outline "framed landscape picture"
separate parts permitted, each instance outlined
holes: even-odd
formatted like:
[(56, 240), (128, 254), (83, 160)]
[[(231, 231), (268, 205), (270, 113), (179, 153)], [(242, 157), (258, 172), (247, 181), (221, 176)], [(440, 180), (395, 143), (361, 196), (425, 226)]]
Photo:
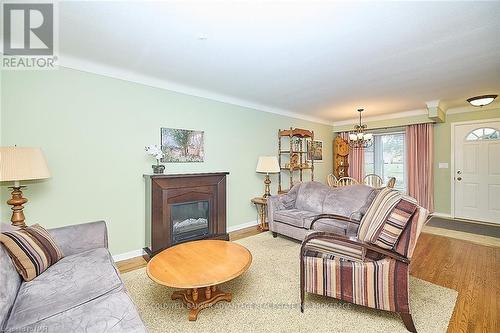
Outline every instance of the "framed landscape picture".
[(313, 141), (308, 141), (307, 144), (307, 159), (309, 160), (313, 160), (316, 162), (323, 162), (323, 141), (315, 140)]
[(166, 163), (193, 162), (204, 162), (204, 132), (200, 131), (168, 128), (161, 128), (161, 148), (165, 155), (161, 162)]

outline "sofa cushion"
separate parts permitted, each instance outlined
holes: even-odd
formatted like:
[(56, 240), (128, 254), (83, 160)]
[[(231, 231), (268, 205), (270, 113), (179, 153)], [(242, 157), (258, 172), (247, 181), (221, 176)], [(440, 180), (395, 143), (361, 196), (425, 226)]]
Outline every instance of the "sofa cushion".
[(10, 329), (23, 327), (45, 319), (94, 299), (115, 289), (122, 288), (122, 283), (108, 250), (104, 248), (99, 248), (72, 255), (64, 258), (33, 280), (22, 284), (8, 320), (6, 328)]
[[(15, 301), (18, 290), (22, 280), (15, 267), (6, 249), (0, 244), (0, 281), (1, 285), (0, 290), (0, 333), (3, 328), (5, 323), (7, 320), (10, 313), (10, 310)], [(17, 230), (18, 228), (6, 223), (0, 223), (0, 232), (11, 231)]]
[(50, 333), (85, 332), (113, 332), (122, 333), (147, 332), (145, 327), (139, 316), (135, 306), (126, 292), (122, 291), (112, 292), (82, 305), (68, 310), (38, 322), (19, 329), (20, 332), (46, 332)]
[(8, 254), (5, 248), (0, 245), (0, 284), (1, 282), (0, 291), (0, 333), (8, 317), (11, 308), (14, 303), (19, 287), (21, 283), (21, 278), (14, 266), (11, 259)]
[(333, 189), (321, 183), (312, 181), (300, 184), (298, 191), (297, 196), (295, 203), (295, 208), (299, 210), (314, 212), (317, 214), (321, 214), (323, 211), (323, 203), (327, 194)]
[(22, 276), (25, 281), (30, 281), (43, 272), (62, 258), (63, 254), (49, 233), (44, 228), (37, 224), (17, 230), (2, 232), (0, 235), (0, 242), (4, 245), (12, 259), (17, 270)]
[(312, 220), (318, 213), (306, 211), (295, 209), (290, 209), (286, 210), (279, 210), (274, 213), (274, 220), (280, 222), (288, 224), (297, 227), (303, 228), (306, 222), (306, 218)]
[[(333, 219), (320, 219), (315, 222), (313, 226), (312, 230), (317, 231), (331, 232), (337, 234), (342, 235), (346, 235), (349, 222)], [(304, 228), (311, 229), (310, 227), (313, 219), (313, 217), (309, 218), (304, 218)]]
[(344, 241), (337, 240), (329, 238), (321, 238), (321, 236), (317, 236), (317, 238), (310, 239), (306, 244), (306, 251), (305, 256), (309, 256), (320, 257), (328, 259), (332, 259), (336, 258), (345, 259), (350, 261), (354, 261), (362, 263), (364, 258), (364, 251), (363, 246)]
[(326, 195), (324, 200), (322, 213), (339, 215), (347, 217), (352, 217), (359, 220), (374, 199), (376, 189), (362, 184), (353, 185), (333, 188)]

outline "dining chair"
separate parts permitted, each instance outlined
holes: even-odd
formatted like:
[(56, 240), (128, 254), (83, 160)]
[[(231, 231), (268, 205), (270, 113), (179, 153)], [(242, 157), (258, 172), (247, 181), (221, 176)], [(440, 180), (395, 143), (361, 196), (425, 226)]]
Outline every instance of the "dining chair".
[(353, 178), (349, 177), (341, 177), (337, 182), (337, 186), (339, 187), (344, 186), (348, 186), (352, 185), (359, 184), (357, 180)]
[(327, 178), (327, 182), (328, 186), (332, 187), (336, 187), (337, 185), (337, 181), (338, 181), (334, 174), (328, 174)]
[(381, 177), (375, 174), (369, 174), (364, 177), (363, 182), (365, 185), (370, 186), (375, 188), (379, 188), (383, 186), (383, 181)]

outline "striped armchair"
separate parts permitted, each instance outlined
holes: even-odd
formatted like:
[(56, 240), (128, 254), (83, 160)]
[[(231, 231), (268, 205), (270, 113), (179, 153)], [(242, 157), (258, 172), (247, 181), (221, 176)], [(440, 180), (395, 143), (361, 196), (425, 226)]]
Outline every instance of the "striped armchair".
[[(406, 196), (391, 188), (385, 188), (376, 197), (361, 221), (356, 238), (323, 232), (310, 233), (302, 242), (300, 266), (301, 311), (304, 312), (304, 304), (305, 292), (328, 296), (367, 307), (399, 313), (407, 329), (412, 332), (416, 331), (410, 312), (409, 301), (409, 265), (417, 240), (422, 228), (429, 218), (428, 211), (417, 205), (414, 199)], [(316, 219), (325, 218), (319, 215)]]

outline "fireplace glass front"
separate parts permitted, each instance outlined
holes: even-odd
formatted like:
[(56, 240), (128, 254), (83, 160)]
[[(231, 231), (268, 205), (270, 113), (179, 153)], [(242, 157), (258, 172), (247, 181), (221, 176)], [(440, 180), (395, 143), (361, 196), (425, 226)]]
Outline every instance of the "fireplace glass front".
[(171, 204), (172, 245), (187, 241), (205, 238), (209, 233), (209, 201), (196, 201), (194, 202), (190, 202), (175, 204)]

